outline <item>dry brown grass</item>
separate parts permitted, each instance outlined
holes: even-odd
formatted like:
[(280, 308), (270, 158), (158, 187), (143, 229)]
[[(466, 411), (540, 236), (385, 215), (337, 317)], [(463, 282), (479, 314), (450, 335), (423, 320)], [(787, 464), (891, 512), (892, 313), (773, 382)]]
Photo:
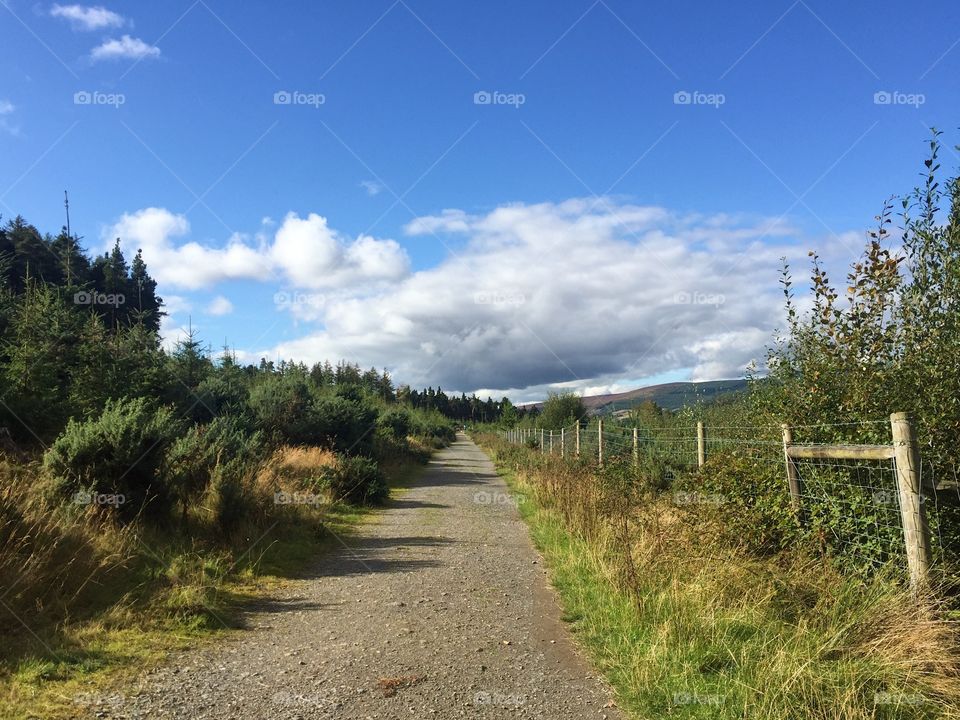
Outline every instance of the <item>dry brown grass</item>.
[(13, 613), (30, 615), (33, 622), (43, 622), (43, 617), (56, 618), (70, 611), (76, 612), (92, 594), (102, 594), (100, 588), (109, 578), (122, 571), (136, 553), (133, 529), (117, 527), (103, 520), (94, 509), (71, 508), (65, 511), (46, 497), (37, 464), (17, 465), (0, 458), (0, 587), (4, 588), (3, 601)]
[(337, 456), (332, 450), (318, 447), (292, 446), (285, 446), (276, 451), (275, 456), (282, 468), (293, 473), (308, 475), (321, 468), (331, 468), (336, 466), (338, 461)]
[(338, 459), (335, 453), (330, 450), (317, 447), (295, 446), (283, 446), (275, 451), (257, 470), (251, 482), (251, 493), (272, 499), (273, 493), (281, 491), (290, 492), (305, 490), (315, 491), (319, 489), (319, 480), (324, 472), (337, 467)]

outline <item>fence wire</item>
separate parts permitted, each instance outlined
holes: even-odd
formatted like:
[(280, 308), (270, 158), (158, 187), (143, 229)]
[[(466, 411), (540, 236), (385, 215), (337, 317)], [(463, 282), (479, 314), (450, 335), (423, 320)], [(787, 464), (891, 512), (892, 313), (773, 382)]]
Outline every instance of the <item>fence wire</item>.
[[(895, 460), (793, 459), (800, 487), (798, 517), (804, 532), (827, 552), (842, 554), (852, 559), (854, 566), (868, 573), (892, 565), (907, 573), (907, 556)], [(699, 472), (699, 448), (697, 427), (635, 427), (614, 421), (604, 421), (602, 426), (595, 419), (579, 423), (579, 461), (598, 463), (602, 455), (604, 463), (633, 462), (641, 475), (660, 474), (665, 484)], [(957, 578), (960, 556), (960, 483), (956, 467), (940, 465), (921, 457), (921, 500), (930, 530), (934, 569), (939, 579)], [(743, 483), (758, 482), (767, 477), (789, 497), (782, 428), (769, 426), (709, 426), (704, 429), (703, 451), (706, 459), (727, 457), (746, 464)], [(573, 425), (562, 430), (547, 431), (505, 432), (504, 436), (515, 442), (524, 442), (543, 454), (575, 459), (577, 446), (577, 427)], [(881, 438), (886, 420), (793, 427), (799, 435), (856, 437)], [(808, 444), (792, 442), (793, 447)]]

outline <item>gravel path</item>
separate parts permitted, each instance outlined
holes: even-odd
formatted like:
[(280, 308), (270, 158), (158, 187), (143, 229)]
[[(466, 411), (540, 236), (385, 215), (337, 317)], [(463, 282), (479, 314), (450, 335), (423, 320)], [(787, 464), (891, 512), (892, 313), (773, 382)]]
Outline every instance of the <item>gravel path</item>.
[(559, 617), (559, 610), (540, 560), (504, 484), (483, 452), (462, 434), (452, 446), (436, 454), (415, 485), (345, 540), (345, 547), (325, 555), (316, 567), (277, 596), (253, 608), (245, 619), (248, 628), (222, 643), (174, 657), (167, 666), (143, 674), (138, 685), (96, 707), (86, 708), (86, 717), (223, 719), (404, 718), (621, 718), (610, 701), (610, 693), (580, 657)]

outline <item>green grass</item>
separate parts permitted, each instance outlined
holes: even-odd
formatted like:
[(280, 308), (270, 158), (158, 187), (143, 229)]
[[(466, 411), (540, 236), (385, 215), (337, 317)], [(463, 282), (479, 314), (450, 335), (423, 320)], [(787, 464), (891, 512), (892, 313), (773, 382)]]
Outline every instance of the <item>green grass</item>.
[[(569, 532), (559, 514), (537, 500), (536, 488), (525, 479), (500, 470), (510, 484), (526, 498), (520, 507), (562, 602), (564, 619), (614, 690), (620, 707), (632, 718), (790, 719), (903, 718), (911, 720), (958, 717), (955, 648), (952, 628), (917, 617), (898, 586), (881, 578), (867, 584), (835, 575), (822, 566), (746, 559), (717, 548), (697, 548), (682, 537), (664, 537), (664, 558), (639, 565), (636, 583), (627, 589), (616, 570), (622, 549), (609, 534), (586, 540)], [(699, 552), (706, 556), (685, 561), (681, 554)], [(674, 559), (671, 543), (681, 552)]]

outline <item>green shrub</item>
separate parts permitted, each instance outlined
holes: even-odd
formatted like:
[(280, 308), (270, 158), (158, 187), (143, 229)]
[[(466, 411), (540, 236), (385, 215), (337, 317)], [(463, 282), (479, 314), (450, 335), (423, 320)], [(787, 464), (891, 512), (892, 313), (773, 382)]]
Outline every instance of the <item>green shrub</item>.
[(377, 421), (377, 410), (363, 402), (356, 402), (337, 395), (333, 396), (321, 395), (314, 400), (312, 411), (312, 421), (317, 442), (333, 447), (340, 451), (365, 454), (369, 454)]
[(412, 434), (420, 436), (435, 438), (445, 442), (453, 442), (456, 438), (456, 433), (452, 421), (436, 411), (421, 411), (414, 412), (412, 417), (411, 430)]
[(214, 470), (209, 492), (210, 505), (212, 509), (215, 523), (217, 527), (224, 535), (228, 535), (237, 530), (244, 519), (248, 517), (252, 509), (253, 499), (245, 491), (242, 477), (218, 467)]
[(735, 452), (715, 453), (709, 458), (699, 477), (676, 485), (678, 505), (713, 514), (719, 519), (718, 526), (726, 541), (758, 555), (770, 554), (786, 548), (799, 532), (796, 517), (792, 509), (782, 467)]
[(291, 375), (268, 374), (250, 390), (249, 404), (258, 426), (272, 443), (309, 444), (319, 441), (313, 415), (313, 397), (306, 379)]
[(551, 393), (548, 398), (543, 404), (537, 423), (539, 427), (556, 430), (570, 425), (585, 417), (587, 413), (581, 397), (572, 393), (565, 393), (561, 394)]
[(163, 471), (169, 485), (181, 504), (184, 516), (190, 503), (207, 488), (215, 468), (219, 466), (228, 476), (239, 477), (254, 466), (263, 458), (265, 447), (262, 432), (251, 431), (245, 418), (223, 414), (204, 426), (195, 426), (172, 443), (166, 455)]
[(130, 400), (108, 401), (100, 417), (82, 422), (72, 420), (44, 455), (44, 467), (54, 480), (59, 493), (65, 497), (83, 493), (114, 496), (118, 502), (102, 504), (127, 521), (141, 511), (155, 518), (163, 517), (170, 507), (173, 495), (161, 472), (164, 457), (183, 427), (170, 408), (157, 405), (144, 397)]
[(410, 433), (411, 425), (411, 418), (409, 412), (401, 408), (392, 408), (380, 414), (377, 420), (377, 427), (390, 433), (394, 439), (405, 440)]
[(329, 488), (334, 498), (356, 504), (372, 504), (381, 502), (387, 498), (389, 491), (387, 483), (376, 462), (368, 458), (360, 457), (342, 457), (336, 468), (328, 477)]

